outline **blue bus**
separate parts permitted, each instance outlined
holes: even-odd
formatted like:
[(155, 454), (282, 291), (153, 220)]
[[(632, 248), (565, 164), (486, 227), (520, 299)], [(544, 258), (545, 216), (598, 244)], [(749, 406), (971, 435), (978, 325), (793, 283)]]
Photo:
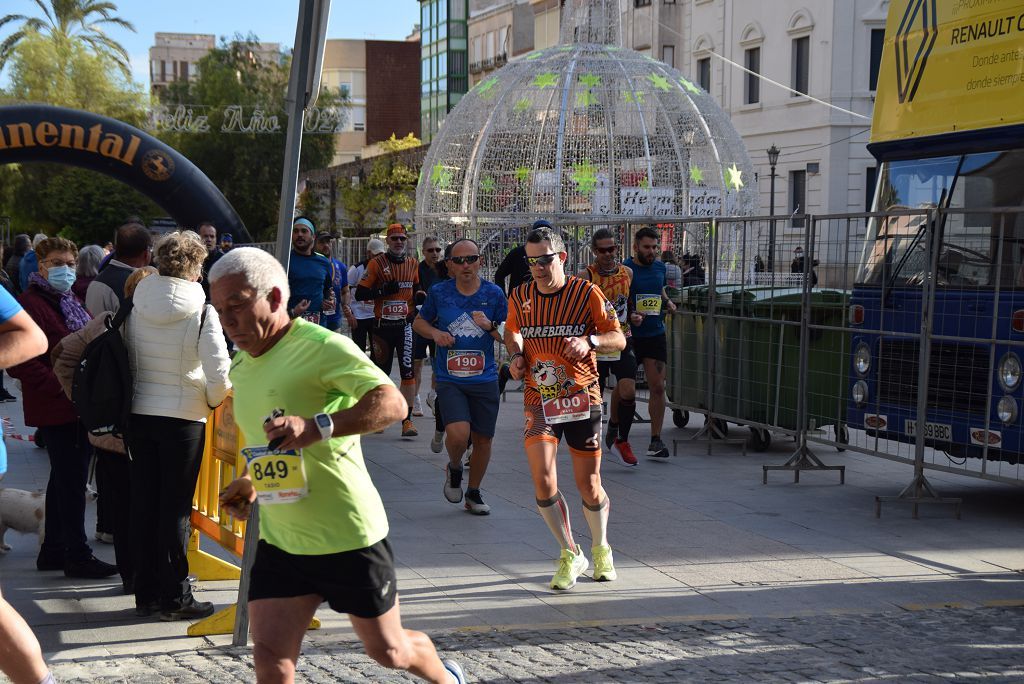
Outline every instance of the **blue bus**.
[[(924, 444), (957, 457), (987, 458), (1016, 464), (1024, 447), (1022, 361), (1024, 357), (1024, 62), (1024, 1), (1006, 0), (971, 4), (897, 0), (890, 7), (869, 149), (880, 163), (873, 207), (850, 305), (851, 342), (849, 424), (871, 435), (907, 443), (917, 440), (919, 392), (925, 391)], [(929, 277), (934, 285), (927, 384), (920, 387), (919, 371), (925, 284)], [(1021, 19), (1009, 33), (988, 30), (994, 20), (1011, 16)]]

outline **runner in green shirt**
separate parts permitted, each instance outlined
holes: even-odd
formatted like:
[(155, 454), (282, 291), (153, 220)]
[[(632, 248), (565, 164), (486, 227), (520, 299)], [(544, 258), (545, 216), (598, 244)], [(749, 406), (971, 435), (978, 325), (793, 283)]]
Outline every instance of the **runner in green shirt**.
[(434, 683), (465, 682), (458, 663), (440, 660), (428, 636), (402, 627), (386, 514), (362, 458), (359, 435), (373, 432), (407, 416), (407, 404), (396, 387), (350, 340), (314, 324), (287, 317), (288, 277), (272, 255), (254, 248), (236, 248), (220, 259), (210, 272), (211, 297), (225, 330), (239, 350), (230, 373), (235, 390), (234, 410), (247, 467), (243, 475), (228, 485), (220, 499), (229, 512), (244, 520), (257, 498), (260, 504), (260, 537), (250, 577), (249, 606), (257, 681), (292, 682), (302, 638), (319, 605), (326, 600), (336, 612), (347, 613), (368, 654), (383, 666), (402, 669)]

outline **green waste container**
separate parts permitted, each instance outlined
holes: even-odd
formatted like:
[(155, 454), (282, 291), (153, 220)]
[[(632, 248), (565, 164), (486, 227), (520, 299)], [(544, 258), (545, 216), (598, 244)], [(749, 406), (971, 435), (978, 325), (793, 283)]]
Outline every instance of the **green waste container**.
[[(797, 393), (799, 380), (801, 289), (760, 287), (744, 289), (736, 284), (717, 287), (716, 316), (713, 340), (715, 368), (711, 406), (707, 402), (707, 340), (704, 333), (708, 308), (708, 287), (691, 288), (682, 295), (682, 308), (692, 315), (672, 316), (669, 330), (670, 366), (668, 387), (670, 406), (678, 412), (685, 406), (701, 408), (740, 422), (756, 422), (792, 430), (797, 428)], [(833, 426), (840, 442), (846, 438), (845, 415), (850, 347), (849, 334), (838, 330), (819, 330), (815, 326), (840, 328), (844, 325), (849, 292), (823, 288), (811, 291), (811, 326), (809, 333), (807, 403), (809, 427)], [(769, 447), (770, 433), (755, 429), (752, 433), (752, 446), (759, 450)]]

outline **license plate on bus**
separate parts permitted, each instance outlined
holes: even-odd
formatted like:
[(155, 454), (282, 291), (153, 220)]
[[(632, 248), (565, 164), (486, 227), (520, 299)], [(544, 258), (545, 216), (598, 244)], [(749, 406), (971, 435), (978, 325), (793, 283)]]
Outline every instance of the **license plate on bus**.
[[(926, 439), (932, 439), (942, 441), (952, 441), (952, 432), (951, 425), (927, 422), (924, 429)], [(916, 436), (916, 429), (917, 425), (916, 420), (908, 419), (905, 422), (905, 433), (909, 436)]]

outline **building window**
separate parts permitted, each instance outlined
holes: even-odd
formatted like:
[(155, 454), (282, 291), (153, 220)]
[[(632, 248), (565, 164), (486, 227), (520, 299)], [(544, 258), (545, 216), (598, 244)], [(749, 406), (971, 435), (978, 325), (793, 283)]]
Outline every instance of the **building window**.
[(759, 92), (760, 78), (760, 48), (756, 47), (745, 50), (745, 66), (747, 70), (744, 81), (745, 82), (744, 103), (749, 105), (760, 102)]
[(674, 46), (670, 45), (663, 45), (661, 58), (664, 63), (674, 68)]
[(507, 54), (512, 51), (508, 45), (508, 34), (509, 26), (499, 28), (498, 37), (498, 42), (496, 50), (497, 55)]
[[(791, 215), (806, 212), (806, 170), (798, 170), (789, 172), (790, 189), (789, 196), (790, 196), (789, 209)], [(804, 218), (794, 218), (791, 226), (800, 228), (804, 227)]]
[(884, 40), (884, 29), (872, 29), (871, 34), (869, 74), (869, 90), (876, 91), (883, 50)]
[(636, 8), (648, 6), (651, 4), (651, 0), (634, 0), (634, 7)]
[(703, 90), (710, 92), (711, 86), (711, 61), (710, 57), (705, 57), (697, 60), (697, 65), (698, 83)]
[(873, 203), (877, 180), (877, 167), (867, 167), (865, 173), (865, 211), (871, 211)]
[(805, 95), (808, 91), (809, 75), (809, 36), (803, 36), (792, 41), (792, 87), (791, 96)]

